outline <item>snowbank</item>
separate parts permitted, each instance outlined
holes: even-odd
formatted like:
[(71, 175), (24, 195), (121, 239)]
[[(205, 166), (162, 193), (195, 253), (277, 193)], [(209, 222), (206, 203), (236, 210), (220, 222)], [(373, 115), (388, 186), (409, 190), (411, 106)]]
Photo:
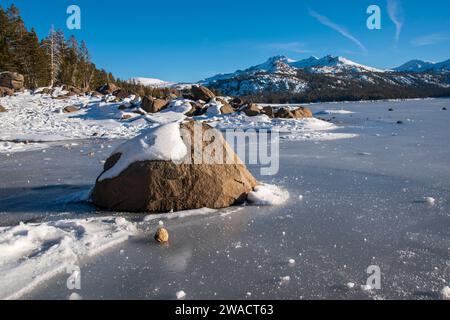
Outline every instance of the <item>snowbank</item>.
[(105, 217), (74, 220), (64, 220), (34, 224), (22, 224), (12, 227), (0, 227), (0, 286), (0, 299), (15, 299), (20, 297), (47, 280), (59, 273), (65, 272), (68, 267), (76, 265), (80, 258), (92, 256), (119, 243), (124, 241), (137, 232), (136, 226), (123, 218)]
[(252, 203), (256, 205), (270, 206), (271, 205), (278, 205), (282, 204), (288, 200), (290, 196), (288, 191), (283, 190), (278, 186), (266, 184), (262, 184), (254, 188), (254, 191), (249, 193), (248, 200)]
[[(48, 148), (45, 144), (36, 144), (36, 142), (58, 142), (93, 138), (128, 139), (135, 137), (145, 130), (164, 124), (181, 121), (186, 118), (185, 114), (192, 109), (191, 100), (185, 99), (177, 99), (172, 101), (167, 109), (155, 114), (140, 114), (132, 113), (127, 110), (119, 110), (120, 103), (101, 101), (101, 98), (86, 96), (74, 96), (63, 99), (55, 99), (49, 95), (41, 94), (31, 95), (28, 91), (11, 97), (0, 98), (0, 104), (6, 107), (8, 112), (0, 113), (0, 153), (22, 152), (39, 148)], [(296, 140), (325, 140), (351, 138), (355, 136), (329, 132), (338, 128), (336, 125), (317, 119), (271, 119), (265, 115), (249, 117), (241, 113), (225, 114), (221, 113), (222, 102), (214, 99), (204, 107), (208, 108), (206, 115), (195, 117), (196, 120), (206, 121), (220, 130), (232, 129), (247, 130), (260, 130), (277, 131), (284, 134), (283, 139)], [(68, 106), (76, 106), (80, 110), (72, 113), (64, 113), (63, 109)], [(10, 141), (28, 141), (28, 144), (19, 144)], [(334, 112), (342, 113), (346, 110), (335, 111), (325, 110), (329, 113)], [(125, 99), (124, 104), (130, 104), (130, 99)]]
[(119, 160), (112, 168), (105, 172), (100, 176), (99, 181), (110, 179), (118, 176), (133, 163), (143, 161), (159, 160), (166, 161), (178, 161), (183, 159), (187, 154), (188, 150), (181, 137), (180, 124), (177, 122), (159, 126), (159, 127), (149, 129), (142, 134), (126, 142), (115, 149), (112, 155), (120, 153), (122, 155)]

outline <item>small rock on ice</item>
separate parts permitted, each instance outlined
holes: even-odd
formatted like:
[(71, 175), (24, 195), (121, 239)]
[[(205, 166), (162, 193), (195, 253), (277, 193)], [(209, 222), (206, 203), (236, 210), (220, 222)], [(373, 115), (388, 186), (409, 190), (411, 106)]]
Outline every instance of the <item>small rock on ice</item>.
[(185, 299), (186, 297), (186, 293), (182, 290), (176, 293), (176, 295), (177, 299), (180, 300)]
[(72, 301), (78, 300), (82, 300), (82, 297), (77, 293), (73, 293), (69, 296), (69, 300), (74, 300)]
[(426, 197), (425, 200), (427, 203), (428, 204), (433, 206), (433, 204), (434, 206), (436, 202), (435, 198), (431, 197)]
[(369, 285), (361, 285), (361, 289), (364, 291), (369, 291), (373, 290), (373, 287)]
[(441, 292), (442, 298), (445, 300), (450, 300), (450, 287), (448, 286), (447, 286), (443, 288)]
[(297, 262), (293, 259), (289, 259), (289, 264), (292, 265), (296, 263)]

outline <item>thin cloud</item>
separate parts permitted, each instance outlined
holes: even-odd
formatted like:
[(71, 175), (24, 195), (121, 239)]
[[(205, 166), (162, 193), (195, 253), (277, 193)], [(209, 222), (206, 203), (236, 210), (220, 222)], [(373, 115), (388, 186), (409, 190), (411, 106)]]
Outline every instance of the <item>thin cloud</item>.
[(440, 33), (433, 33), (435, 34), (431, 34), (420, 37), (417, 38), (412, 40), (411, 43), (415, 46), (425, 46), (432, 45), (448, 41), (450, 40), (450, 36)]
[(399, 0), (387, 0), (388, 10), (388, 14), (393, 23), (395, 24), (396, 28), (396, 32), (395, 39), (396, 43), (398, 43), (400, 39), (401, 34), (404, 22), (403, 14), (403, 10), (401, 4)]
[(325, 16), (322, 15), (310, 9), (309, 10), (309, 14), (317, 20), (322, 24), (336, 31), (353, 42), (358, 46), (360, 47), (362, 51), (367, 52), (367, 48), (363, 45), (361, 41), (359, 40), (343, 27), (335, 23)]

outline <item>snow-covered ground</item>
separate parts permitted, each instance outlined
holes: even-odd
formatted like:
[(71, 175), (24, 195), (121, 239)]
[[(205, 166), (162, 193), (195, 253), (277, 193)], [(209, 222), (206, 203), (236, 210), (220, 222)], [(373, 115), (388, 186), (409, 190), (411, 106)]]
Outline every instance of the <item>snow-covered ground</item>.
[[(142, 115), (118, 108), (123, 103), (102, 102), (100, 98), (82, 97), (73, 97), (65, 99), (54, 99), (48, 95), (23, 93), (12, 97), (0, 98), (0, 102), (9, 112), (0, 113), (0, 153), (11, 153), (44, 148), (48, 145), (38, 143), (52, 142), (59, 144), (66, 144), (71, 140), (104, 138), (109, 139), (132, 138), (146, 129), (155, 127), (161, 124), (182, 120), (184, 114), (190, 110), (190, 105), (186, 105), (186, 100), (173, 101), (170, 107), (162, 112), (155, 114)], [(327, 122), (316, 119), (292, 120), (270, 119), (266, 116), (248, 117), (243, 114), (221, 115), (216, 112), (209, 112), (206, 116), (198, 117), (199, 120), (207, 121), (219, 129), (260, 129), (279, 130), (291, 139), (299, 140), (312, 139), (317, 140), (324, 139), (345, 138), (352, 137), (330, 132), (337, 127)], [(73, 106), (80, 108), (79, 112), (67, 113), (63, 112), (64, 107)], [(133, 117), (124, 121), (125, 115)]]
[[(156, 123), (143, 118), (140, 127), (112, 120), (119, 135), (71, 137), (69, 129), (62, 131), (63, 143), (47, 142), (43, 148), (0, 155), (0, 298), (125, 298), (176, 299), (182, 291), (187, 299), (276, 299), (337, 298), (388, 299), (397, 298), (418, 299), (443, 299), (450, 282), (450, 151), (449, 112), (450, 100), (431, 100), (322, 104), (309, 106), (321, 117), (332, 121), (308, 122), (289, 120), (280, 124), (275, 120), (217, 116), (207, 119), (220, 128), (235, 127), (264, 128), (268, 126), (282, 126), (286, 135), (295, 135), (295, 139), (284, 139), (280, 146), (280, 172), (272, 177), (259, 176), (259, 166), (248, 166), (260, 182), (280, 187), (266, 186), (252, 194), (258, 204), (219, 210), (204, 209), (166, 215), (146, 216), (101, 212), (84, 200), (112, 150), (126, 138), (133, 136)], [(51, 112), (56, 106), (48, 107), (48, 128), (57, 127), (57, 116), (67, 120), (72, 129), (93, 126), (100, 130), (106, 120), (96, 118), (88, 125), (75, 114), (67, 115)], [(382, 289), (367, 290), (367, 267), (378, 265), (382, 272)], [(67, 268), (74, 265), (80, 268), (81, 289), (69, 289)], [(151, 238), (161, 224), (170, 231), (170, 244), (160, 247)], [(8, 133), (35, 133), (17, 120), (17, 129)], [(322, 134), (351, 135), (351, 139), (326, 140)], [(46, 125), (36, 125), (40, 136), (53, 135), (58, 131), (45, 130)], [(13, 109), (20, 107), (2, 99), (0, 104)], [(14, 122), (13, 113), (20, 114), (20, 109), (3, 116)], [(1, 134), (9, 132), (1, 120)], [(116, 112), (112, 103), (104, 109)], [(87, 107), (83, 114), (96, 107)], [(47, 101), (48, 105), (62, 102)]]

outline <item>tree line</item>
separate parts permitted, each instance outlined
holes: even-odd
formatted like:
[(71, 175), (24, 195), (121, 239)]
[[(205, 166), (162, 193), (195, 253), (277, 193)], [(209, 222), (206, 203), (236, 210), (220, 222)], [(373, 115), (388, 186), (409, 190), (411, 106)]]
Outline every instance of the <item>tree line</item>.
[(0, 72), (5, 71), (17, 72), (24, 75), (26, 87), (31, 89), (46, 86), (67, 85), (76, 87), (86, 91), (94, 89), (105, 83), (116, 81), (112, 74), (102, 69), (98, 69), (91, 59), (87, 46), (84, 41), (79, 42), (73, 35), (67, 38), (62, 30), (56, 30), (52, 27), (47, 37), (40, 41), (34, 28), (28, 31), (20, 15), (20, 10), (16, 6), (12, 5), (5, 10), (0, 5)]

